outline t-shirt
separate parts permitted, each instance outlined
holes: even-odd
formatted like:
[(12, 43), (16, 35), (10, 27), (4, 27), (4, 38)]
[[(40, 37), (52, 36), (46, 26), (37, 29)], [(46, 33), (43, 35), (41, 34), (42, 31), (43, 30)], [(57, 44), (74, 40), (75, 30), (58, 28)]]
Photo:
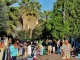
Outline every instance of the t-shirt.
[(42, 44), (42, 41), (39, 41), (39, 44)]
[(15, 48), (12, 44), (9, 48), (10, 52), (10, 56), (17, 56), (18, 52), (18, 48)]
[(60, 46), (62, 46), (63, 42), (62, 44), (62, 40), (60, 43)]
[(48, 46), (52, 46), (54, 44), (52, 42), (48, 42)]
[(60, 41), (57, 41), (57, 47), (61, 46), (60, 45)]
[(42, 44), (44, 46), (46, 46), (46, 42), (44, 40)]
[(62, 46), (62, 50), (63, 49), (65, 54), (70, 54), (71, 46), (70, 44), (67, 45), (63, 44)]

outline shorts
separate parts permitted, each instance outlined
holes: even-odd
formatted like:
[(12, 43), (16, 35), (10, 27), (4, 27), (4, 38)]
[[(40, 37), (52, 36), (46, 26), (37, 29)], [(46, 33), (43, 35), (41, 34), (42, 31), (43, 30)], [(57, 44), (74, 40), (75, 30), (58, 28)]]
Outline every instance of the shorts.
[(70, 59), (70, 54), (66, 54), (62, 56), (62, 59)]
[(48, 46), (48, 51), (51, 51), (52, 50), (52, 46)]

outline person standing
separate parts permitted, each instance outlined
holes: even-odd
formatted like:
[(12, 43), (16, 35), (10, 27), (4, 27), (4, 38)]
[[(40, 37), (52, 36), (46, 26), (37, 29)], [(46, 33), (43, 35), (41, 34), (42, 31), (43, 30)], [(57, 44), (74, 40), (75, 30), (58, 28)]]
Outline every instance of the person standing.
[(16, 57), (18, 53), (18, 49), (17, 42), (15, 40), (11, 43), (13, 44), (9, 47), (10, 53), (10, 58), (11, 56), (10, 60), (16, 60)]
[(5, 46), (3, 39), (1, 42), (0, 40), (0, 58), (1, 56), (0, 60), (3, 60), (4, 56)]
[(62, 51), (61, 51), (63, 43), (61, 39), (60, 42), (60, 54), (62, 54)]
[(40, 55), (43, 55), (43, 52), (44, 48), (42, 44), (43, 42), (43, 40), (40, 40), (38, 45), (39, 47)]
[(69, 44), (67, 39), (65, 39), (64, 44), (62, 46), (62, 59), (65, 60), (70, 60), (70, 54), (72, 50), (71, 45)]
[(43, 48), (42, 44), (38, 44), (39, 52), (40, 50), (40, 55), (43, 55), (44, 46)]
[(44, 39), (42, 44), (43, 48), (43, 54), (46, 54), (46, 41)]
[(50, 41), (49, 39), (48, 44), (48, 55), (51, 55), (52, 47), (53, 44), (51, 39)]
[(56, 43), (54, 39), (53, 41), (53, 54), (54, 54), (56, 50), (55, 46), (56, 48)]
[(5, 46), (7, 49), (8, 45), (8, 39), (7, 35), (4, 34), (2, 38), (4, 41)]
[(57, 54), (60, 54), (60, 40), (58, 40), (57, 43)]

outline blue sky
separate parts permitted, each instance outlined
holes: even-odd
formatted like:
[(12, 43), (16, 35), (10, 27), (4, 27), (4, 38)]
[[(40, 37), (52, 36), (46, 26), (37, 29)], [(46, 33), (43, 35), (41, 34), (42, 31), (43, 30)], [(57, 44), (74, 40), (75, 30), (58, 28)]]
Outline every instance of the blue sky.
[(37, 0), (41, 3), (39, 4), (42, 4), (42, 11), (47, 10), (52, 10), (53, 8), (53, 3), (57, 1), (55, 0)]
[[(47, 10), (52, 10), (53, 8), (53, 3), (57, 1), (55, 0), (38, 0), (42, 6), (42, 11)], [(14, 4), (14, 6), (18, 6), (18, 4)]]

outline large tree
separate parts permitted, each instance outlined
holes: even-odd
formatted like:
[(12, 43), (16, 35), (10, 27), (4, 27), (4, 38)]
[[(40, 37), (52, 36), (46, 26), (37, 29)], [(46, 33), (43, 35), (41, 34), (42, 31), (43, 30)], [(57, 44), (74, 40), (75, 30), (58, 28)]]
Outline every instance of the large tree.
[[(40, 3), (34, 0), (21, 0), (20, 5), (20, 13), (21, 11), (20, 17), (22, 18), (23, 24), (23, 29), (25, 29), (25, 32), (30, 30), (29, 37), (32, 38), (32, 31), (38, 23), (38, 21), (40, 17), (41, 12), (40, 11), (41, 7)], [(26, 39), (26, 34), (25, 37)]]
[(57, 0), (55, 4), (54, 3), (54, 8), (51, 15), (51, 19), (49, 21), (48, 20), (46, 25), (48, 32), (49, 30), (49, 32), (54, 39), (58, 39), (71, 36), (72, 37), (73, 37), (77, 36), (80, 32), (80, 26), (79, 28), (80, 24), (80, 20), (79, 19), (80, 15), (79, 11), (80, 12), (79, 8), (80, 4), (79, 5), (80, 1), (78, 0), (67, 0), (61, 1), (63, 0)]
[(43, 31), (44, 33), (43, 29), (45, 28), (45, 21), (43, 20), (39, 20), (39, 24), (35, 27), (33, 31), (33, 36), (32, 34), (33, 38), (43, 38)]
[(80, 3), (79, 5), (80, 1), (78, 0), (71, 0), (73, 1), (69, 1), (65, 4), (68, 4), (66, 5), (67, 9), (66, 7), (67, 11), (66, 12), (66, 17), (69, 22), (70, 28), (70, 34), (69, 35), (76, 38), (80, 32), (80, 26), (79, 28), (80, 24), (80, 19), (79, 21), (80, 17), (80, 7), (79, 9)]
[(14, 7), (12, 7), (13, 4), (17, 2), (17, 0), (5, 0), (8, 12), (8, 19), (7, 23), (6, 27), (7, 25), (6, 33), (9, 35), (16, 36), (17, 34), (17, 30), (18, 20), (17, 22), (18, 18), (18, 8)]
[(10, 7), (9, 14), (9, 18), (7, 22), (7, 30), (6, 31), (8, 35), (11, 35), (16, 36), (17, 35), (17, 31), (18, 19), (18, 9), (14, 7)]
[(18, 17), (17, 13), (18, 15), (17, 8), (12, 7), (12, 3), (13, 4), (17, 2), (17, 0), (0, 0), (0, 31), (2, 32), (3, 31), (7, 33), (7, 35), (15, 35), (16, 34), (15, 31), (16, 33), (17, 21), (17, 15)]

